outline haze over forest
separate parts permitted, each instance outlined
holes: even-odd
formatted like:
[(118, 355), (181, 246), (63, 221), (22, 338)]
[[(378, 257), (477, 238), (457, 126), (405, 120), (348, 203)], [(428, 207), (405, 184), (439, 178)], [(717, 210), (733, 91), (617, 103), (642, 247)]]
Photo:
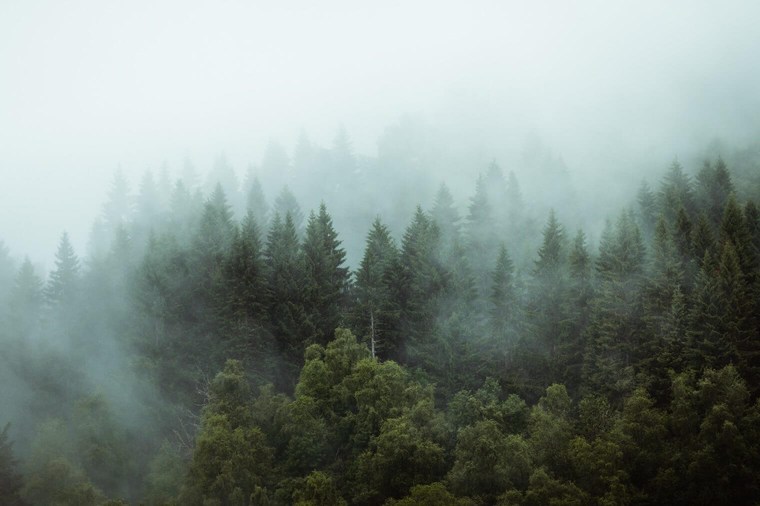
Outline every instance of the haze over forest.
[(582, 3), (452, 2), (52, 2), (0, 2), (0, 505), (468, 505), (757, 504), (760, 498), (760, 72), (760, 6), (753, 2)]
[[(521, 4), (481, 2), (465, 6), (447, 2), (419, 2), (366, 5), (353, 2), (225, 2), (220, 6), (196, 2), (28, 2), (5, 2), (0, 7), (0, 139), (0, 168), (6, 177), (0, 191), (4, 209), (0, 221), (3, 238), (18, 258), (27, 253), (50, 269), (55, 238), (67, 229), (79, 251), (84, 251), (92, 218), (97, 215), (114, 171), (120, 166), (135, 190), (145, 169), (159, 170), (164, 163), (178, 176), (187, 157), (204, 174), (223, 152), (241, 180), (250, 164), (260, 167), (269, 142), (278, 142), (291, 155), (302, 130), (316, 145), (330, 147), (341, 124), (346, 128), (356, 155), (371, 158), (383, 155), (380, 142), (387, 130), (405, 119), (412, 131), (404, 134), (419, 160), (418, 170), (433, 171), (435, 181), (447, 179), (464, 206), (471, 187), (457, 185), (460, 174), (469, 179), (493, 158), (530, 186), (522, 161), (524, 146), (536, 137), (565, 162), (578, 186), (598, 197), (638, 183), (642, 173), (657, 174), (676, 156), (686, 163), (698, 160), (714, 138), (741, 145), (756, 137), (759, 78), (755, 61), (760, 44), (754, 25), (754, 2), (726, 2), (719, 10), (710, 2), (645, 2), (629, 7), (601, 2)], [(278, 191), (275, 174), (260, 175), (269, 192)]]

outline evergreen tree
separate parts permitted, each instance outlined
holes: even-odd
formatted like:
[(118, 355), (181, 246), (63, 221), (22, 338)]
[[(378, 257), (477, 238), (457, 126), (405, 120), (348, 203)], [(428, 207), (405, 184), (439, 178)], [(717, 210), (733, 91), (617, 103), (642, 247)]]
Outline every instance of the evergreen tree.
[(506, 203), (507, 209), (508, 223), (512, 225), (513, 231), (515, 231), (514, 227), (522, 222), (524, 218), (525, 204), (518, 180), (513, 171), (510, 171), (508, 177), (506, 198), (508, 203)]
[(120, 168), (114, 174), (110, 189), (105, 203), (103, 209), (103, 216), (106, 224), (111, 230), (120, 224), (128, 222), (131, 218), (132, 204), (129, 192), (129, 186)]
[(69, 240), (67, 232), (63, 232), (56, 254), (55, 265), (55, 269), (50, 273), (48, 282), (45, 288), (45, 297), (50, 303), (57, 304), (65, 302), (71, 302), (76, 293), (79, 280), (79, 261)]
[(402, 239), (400, 262), (401, 275), (398, 289), (402, 292), (398, 302), (400, 307), (401, 329), (407, 340), (406, 357), (417, 364), (420, 360), (433, 358), (422, 350), (431, 344), (431, 340), (436, 330), (437, 307), (448, 285), (448, 275), (441, 264), (437, 253), (438, 249), (439, 233), (437, 226), (418, 206), (412, 222), (406, 229)]
[(495, 217), (492, 205), (488, 199), (489, 191), (486, 178), (481, 175), (477, 179), (475, 193), (471, 200), (466, 221), (466, 236), (472, 265), (476, 278), (479, 291), (482, 296), (486, 296), (488, 288), (489, 266), (493, 265), (498, 249), (498, 240), (495, 228)]
[(508, 225), (510, 205), (509, 207), (509, 197), (507, 183), (502, 170), (493, 160), (486, 173), (485, 180), (487, 191), (487, 200), (491, 208), (495, 222), (495, 225), (502, 229)]
[(664, 213), (668, 223), (674, 223), (678, 212), (682, 207), (686, 212), (688, 217), (693, 215), (694, 205), (694, 200), (692, 184), (690, 177), (685, 173), (682, 166), (675, 160), (670, 167), (663, 180), (658, 197), (659, 198), (660, 212)]
[(139, 229), (143, 237), (147, 236), (150, 230), (156, 227), (160, 222), (163, 216), (163, 211), (159, 190), (152, 172), (148, 170), (144, 173), (140, 183), (136, 203), (135, 224)]
[(645, 237), (649, 238), (653, 235), (657, 221), (657, 200), (653, 191), (646, 180), (642, 180), (637, 195), (639, 222), (644, 233)]
[(215, 159), (211, 170), (208, 174), (206, 184), (206, 192), (213, 193), (217, 191), (217, 187), (221, 187), (224, 194), (231, 204), (232, 208), (239, 209), (238, 203), (240, 199), (239, 182), (234, 170), (224, 154), (220, 154)]
[(389, 271), (393, 263), (397, 260), (398, 252), (395, 244), (386, 226), (381, 223), (380, 219), (376, 218), (367, 236), (364, 254), (356, 275), (356, 324), (360, 330), (360, 335), (367, 335), (372, 356), (375, 357), (381, 349), (386, 353), (397, 348), (399, 343), (393, 342), (386, 342), (388, 337), (394, 337), (393, 329), (397, 327), (397, 314), (393, 309), (388, 282)]
[(600, 392), (620, 400), (622, 396), (631, 391), (636, 368), (644, 357), (644, 350), (648, 345), (644, 331), (642, 290), (644, 258), (644, 245), (638, 228), (631, 212), (622, 212), (613, 233), (609, 224), (602, 235), (596, 269), (601, 282), (592, 304), (591, 318), (586, 333), (586, 345), (583, 373), (585, 387), (595, 392)]
[(589, 322), (592, 299), (594, 295), (594, 289), (592, 277), (592, 260), (587, 248), (585, 234), (580, 228), (574, 239), (568, 256), (569, 272), (569, 289), (568, 298), (566, 302), (568, 319), (568, 336), (565, 342), (560, 346), (560, 355), (562, 359), (561, 378), (567, 388), (574, 392), (580, 384), (585, 346), (584, 339), (584, 331)]
[(445, 183), (441, 183), (435, 198), (433, 207), (430, 213), (433, 220), (439, 229), (441, 246), (442, 250), (447, 253), (450, 252), (456, 242), (460, 240), (460, 227), (459, 223), (460, 219), (459, 215), (455, 207), (453, 198), (448, 188)]
[(272, 212), (274, 214), (279, 214), (283, 220), (286, 215), (290, 214), (292, 220), (298, 236), (301, 236), (303, 221), (304, 217), (294, 195), (287, 186), (284, 186), (274, 202)]
[(290, 368), (287, 372), (290, 377), (283, 380), (288, 381), (293, 379), (297, 371), (296, 366), (301, 362), (305, 345), (316, 333), (315, 324), (308, 319), (304, 306), (304, 286), (306, 282), (305, 272), (298, 239), (292, 217), (286, 213), (284, 220), (276, 212), (269, 231), (265, 253), (267, 276), (268, 309), (273, 335)]
[(702, 168), (697, 175), (697, 183), (696, 196), (699, 204), (706, 214), (712, 226), (716, 227), (720, 225), (724, 209), (730, 195), (734, 192), (734, 188), (732, 180), (725, 163), (722, 158), (718, 158), (717, 162), (713, 165), (708, 161), (705, 162)]
[(204, 205), (200, 220), (199, 227), (194, 238), (194, 251), (200, 259), (203, 270), (207, 272), (220, 266), (222, 257), (229, 247), (233, 236), (234, 226), (231, 209), (221, 185), (217, 184), (214, 191)]
[(262, 372), (269, 352), (267, 336), (265, 330), (268, 324), (266, 275), (259, 230), (253, 215), (249, 212), (234, 235), (230, 249), (225, 258), (222, 269), (223, 283), (218, 309), (225, 329), (225, 337), (232, 347), (231, 356), (253, 359), (258, 365), (258, 371)]
[(248, 212), (252, 213), (257, 222), (261, 224), (264, 228), (268, 221), (268, 208), (262, 187), (257, 177), (253, 177), (248, 189), (246, 198), (247, 202), (246, 207)]
[[(690, 336), (699, 352), (697, 359), (698, 365), (702, 367), (721, 367), (731, 362), (736, 363), (738, 359), (738, 351), (736, 345), (736, 334), (732, 340), (727, 333), (726, 323), (732, 323), (736, 331), (736, 323), (730, 314), (725, 314), (725, 302), (722, 298), (727, 290), (732, 293), (731, 281), (737, 281), (737, 275), (738, 265), (735, 252), (730, 243), (726, 243), (720, 259), (716, 261), (708, 253), (702, 263), (702, 267), (697, 275), (694, 294), (694, 304), (690, 316)], [(733, 274), (726, 275), (723, 283), (719, 280), (721, 264), (734, 269)], [(731, 313), (735, 316), (736, 312), (730, 308)]]
[(542, 244), (537, 253), (538, 258), (534, 261), (533, 282), (529, 295), (528, 315), (533, 341), (529, 346), (530, 352), (534, 357), (531, 374), (550, 375), (548, 378), (540, 376), (542, 381), (550, 382), (557, 378), (563, 368), (560, 350), (568, 339), (566, 305), (568, 284), (567, 273), (567, 257), (564, 228), (559, 222), (554, 211), (551, 210), (543, 232)]
[(344, 267), (345, 254), (332, 223), (332, 219), (326, 210), (326, 206), (322, 203), (317, 214), (311, 213), (307, 226), (303, 247), (306, 280), (305, 291), (305, 301), (306, 309), (310, 314), (309, 318), (315, 326), (317, 332), (314, 338), (314, 342), (326, 345), (340, 323), (347, 303), (347, 291), (349, 287), (349, 275), (348, 268)]
[(753, 239), (747, 226), (744, 214), (741, 208), (738, 204), (734, 195), (730, 195), (724, 211), (720, 229), (720, 239), (721, 243), (731, 242), (735, 251), (742, 273), (746, 276), (753, 277), (757, 266), (757, 258), (754, 248)]
[(502, 244), (495, 268), (492, 273), (492, 286), (490, 300), (490, 324), (497, 348), (497, 354), (507, 358), (510, 354), (515, 343), (516, 337), (515, 333), (516, 321), (519, 314), (517, 310), (517, 298), (514, 285), (514, 265), (508, 253), (506, 246)]
[(711, 254), (715, 254), (715, 241), (712, 228), (705, 213), (700, 213), (695, 226), (693, 227), (691, 240), (692, 246), (692, 250), (697, 263), (701, 265), (706, 253), (710, 252)]

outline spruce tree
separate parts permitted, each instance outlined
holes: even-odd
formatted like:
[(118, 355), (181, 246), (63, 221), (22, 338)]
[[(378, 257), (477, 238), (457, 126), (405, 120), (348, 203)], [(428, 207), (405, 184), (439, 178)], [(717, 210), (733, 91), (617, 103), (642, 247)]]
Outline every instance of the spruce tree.
[(380, 219), (376, 217), (367, 236), (365, 250), (360, 266), (356, 274), (356, 296), (357, 300), (355, 321), (359, 331), (358, 335), (367, 336), (372, 356), (376, 356), (383, 350), (383, 357), (390, 351), (398, 347), (398, 343), (392, 342), (386, 342), (386, 329), (390, 337), (394, 336), (393, 330), (397, 325), (397, 319), (390, 296), (390, 290), (388, 286), (388, 279), (390, 268), (397, 258), (398, 252), (395, 244), (386, 226), (381, 223)]
[(663, 180), (658, 197), (660, 209), (660, 212), (664, 213), (668, 223), (674, 223), (678, 212), (681, 208), (685, 209), (687, 216), (692, 216), (694, 208), (694, 197), (691, 179), (684, 171), (682, 166), (675, 160), (670, 167)]
[(518, 315), (517, 308), (517, 298), (514, 285), (514, 265), (508, 253), (506, 246), (502, 244), (495, 267), (491, 274), (492, 282), (490, 300), (490, 326), (495, 338), (498, 348), (498, 354), (506, 358), (510, 353), (515, 343), (515, 322)]
[(67, 232), (63, 232), (55, 257), (55, 269), (51, 271), (45, 290), (45, 296), (48, 301), (53, 304), (57, 304), (65, 302), (71, 302), (77, 291), (77, 287), (79, 280), (79, 261), (70, 242)]
[(528, 323), (532, 339), (523, 341), (523, 352), (527, 354), (525, 358), (531, 374), (539, 378), (541, 383), (556, 381), (562, 367), (559, 362), (560, 348), (568, 337), (566, 302), (568, 285), (567, 274), (567, 257), (564, 229), (557, 219), (555, 212), (551, 210), (543, 231), (543, 239), (537, 255), (532, 273), (532, 283), (529, 291), (527, 309)]
[(268, 222), (268, 209), (265, 196), (261, 185), (257, 177), (254, 176), (247, 191), (246, 200), (246, 205), (247, 211), (251, 213), (258, 224), (259, 223), (265, 229)]
[(318, 331), (313, 341), (324, 345), (330, 341), (341, 321), (347, 304), (347, 293), (349, 286), (349, 275), (348, 268), (344, 266), (345, 254), (324, 203), (321, 203), (318, 214), (311, 213), (308, 222), (303, 247), (305, 274), (305, 301), (306, 309), (310, 314), (310, 319)]
[(429, 344), (436, 331), (435, 321), (438, 311), (438, 304), (448, 285), (448, 275), (440, 262), (438, 255), (439, 232), (437, 226), (418, 206), (411, 224), (406, 229), (402, 239), (401, 251), (399, 260), (402, 271), (401, 283), (402, 297), (399, 301), (400, 307), (401, 328), (407, 339), (406, 353), (409, 360), (417, 361), (424, 358), (423, 347)]
[(646, 180), (642, 180), (637, 195), (639, 221), (644, 232), (645, 237), (649, 238), (653, 235), (657, 221), (657, 201), (654, 193)]
[(433, 207), (430, 213), (440, 232), (440, 240), (442, 251), (449, 253), (455, 242), (460, 240), (460, 218), (454, 204), (454, 200), (449, 189), (445, 183), (441, 183), (435, 198)]
[(303, 358), (303, 352), (308, 343), (312, 342), (316, 333), (316, 326), (309, 319), (304, 307), (304, 289), (306, 277), (298, 239), (292, 217), (288, 212), (283, 220), (278, 213), (275, 213), (268, 235), (265, 256), (267, 280), (268, 310), (273, 336), (285, 358), (288, 367), (282, 380), (288, 388), (295, 377)]
[(265, 329), (268, 323), (267, 304), (266, 277), (261, 240), (258, 227), (250, 211), (234, 234), (231, 246), (224, 259), (222, 268), (223, 284), (221, 288), (217, 307), (225, 330), (225, 338), (231, 347), (229, 356), (258, 359), (258, 365), (264, 365), (264, 354), (269, 351)]
[(300, 238), (301, 235), (304, 217), (300, 207), (294, 195), (291, 191), (288, 186), (284, 186), (274, 201), (272, 212), (274, 214), (279, 214), (283, 221), (288, 213), (290, 216), (297, 234)]

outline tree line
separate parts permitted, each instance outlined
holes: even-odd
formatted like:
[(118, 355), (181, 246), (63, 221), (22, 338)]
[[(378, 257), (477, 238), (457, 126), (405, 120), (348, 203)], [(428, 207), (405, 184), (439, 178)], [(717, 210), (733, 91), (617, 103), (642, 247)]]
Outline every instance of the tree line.
[[(693, 177), (673, 162), (655, 189), (643, 181), (634, 201), (597, 232), (567, 227), (558, 211), (539, 217), (524, 199), (516, 177), (492, 163), (475, 182), (475, 191), (462, 215), (447, 185), (441, 184), (429, 209), (418, 206), (402, 231), (396, 231), (379, 216), (370, 224), (361, 261), (352, 270), (325, 201), (306, 216), (286, 186), (269, 207), (260, 182), (251, 176), (232, 204), (221, 182), (207, 194), (180, 178), (172, 184), (144, 178), (134, 206), (122, 175), (117, 172), (101, 218), (94, 225), (89, 257), (80, 259), (63, 233), (53, 269), (44, 283), (27, 258), (8, 282), (2, 338), (6, 381), (25, 398), (27, 427), (19, 436), (21, 463), (14, 457), (7, 428), (0, 437), (0, 500), (9, 504), (285, 504), (504, 504), (754, 504), (759, 500), (760, 438), (757, 421), (760, 414), (760, 212), (751, 197), (742, 201), (723, 159), (705, 162)], [(108, 383), (110, 364), (118, 364), (139, 400), (125, 402)], [(140, 404), (141, 421), (125, 420), (124, 405)]]

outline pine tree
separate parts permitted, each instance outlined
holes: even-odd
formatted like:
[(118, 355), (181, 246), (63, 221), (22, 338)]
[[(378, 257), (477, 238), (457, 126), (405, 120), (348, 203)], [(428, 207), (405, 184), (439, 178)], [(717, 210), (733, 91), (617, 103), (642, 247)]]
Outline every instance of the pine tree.
[(151, 229), (155, 229), (160, 224), (163, 217), (164, 210), (162, 207), (161, 196), (152, 172), (148, 170), (144, 173), (140, 183), (136, 203), (135, 223), (140, 231), (141, 237), (146, 237)]
[(718, 159), (714, 166), (707, 160), (697, 175), (697, 183), (696, 196), (700, 206), (706, 213), (710, 221), (711, 225), (716, 227), (720, 225), (724, 209), (730, 195), (734, 192), (734, 188), (732, 180), (725, 163), (721, 158)]
[(715, 254), (715, 241), (712, 228), (705, 213), (700, 213), (696, 223), (692, 230), (691, 244), (695, 259), (700, 267), (705, 254), (709, 252)]
[[(194, 241), (194, 250), (201, 257), (215, 266), (219, 264), (223, 255), (229, 247), (233, 236), (234, 226), (231, 209), (227, 201), (226, 195), (221, 185), (217, 184), (214, 191), (204, 205), (198, 229)], [(205, 269), (213, 266), (206, 264)]]
[(485, 180), (487, 191), (487, 200), (491, 208), (496, 226), (502, 229), (508, 224), (509, 216), (509, 197), (507, 183), (502, 170), (495, 161), (492, 161), (486, 173)]
[(297, 234), (299, 237), (301, 235), (304, 216), (298, 203), (295, 197), (288, 187), (289, 186), (284, 186), (278, 195), (273, 205), (272, 214), (279, 214), (284, 221), (286, 215), (290, 214), (294, 226)]
[(644, 244), (632, 213), (625, 211), (619, 216), (614, 232), (609, 224), (602, 235), (597, 266), (597, 270), (601, 283), (592, 304), (591, 319), (586, 332), (586, 347), (583, 374), (585, 388), (595, 392), (602, 392), (618, 400), (632, 389), (635, 368), (641, 364), (643, 348), (647, 346), (642, 315), (643, 311), (642, 290), (644, 258)]
[(268, 222), (268, 208), (262, 187), (257, 177), (253, 177), (248, 189), (246, 197), (246, 207), (248, 212), (252, 213), (256, 221), (265, 229)]
[(720, 239), (721, 243), (732, 242), (742, 273), (746, 276), (753, 277), (758, 264), (758, 258), (755, 251), (752, 236), (747, 226), (744, 214), (741, 208), (738, 204), (733, 194), (729, 196), (728, 201), (724, 210), (723, 217), (720, 228)]
[(305, 270), (300, 252), (300, 247), (293, 220), (289, 213), (282, 219), (279, 214), (275, 213), (268, 235), (265, 256), (267, 275), (268, 312), (270, 317), (272, 333), (290, 367), (283, 379), (285, 382), (294, 380), (303, 357), (303, 353), (307, 342), (311, 341), (316, 333), (316, 327), (308, 318), (304, 306), (304, 297), (303, 288), (306, 281)]
[(502, 244), (496, 264), (491, 276), (492, 282), (490, 301), (490, 325), (498, 346), (498, 353), (506, 358), (515, 344), (515, 323), (517, 315), (517, 298), (514, 285), (514, 265), (508, 253), (506, 246)]
[(513, 233), (515, 227), (523, 221), (524, 217), (525, 204), (518, 180), (513, 171), (510, 171), (507, 184), (507, 192), (506, 196), (507, 200), (507, 210), (508, 222), (513, 228)]
[[(723, 312), (725, 307), (718, 278), (721, 262), (714, 260), (708, 251), (703, 261), (701, 269), (697, 275), (694, 290), (694, 304), (690, 313), (689, 324), (689, 334), (698, 352), (696, 362), (699, 367), (720, 367), (731, 362), (737, 362), (738, 354), (735, 341), (725, 337), (725, 324), (727, 320)], [(731, 257), (735, 257), (735, 252), (724, 251), (721, 256), (727, 265), (732, 265)], [(726, 243), (731, 251), (731, 243)]]
[(555, 382), (562, 368), (560, 354), (560, 350), (564, 345), (568, 337), (566, 306), (568, 285), (567, 274), (567, 257), (564, 228), (559, 222), (554, 211), (551, 210), (543, 232), (542, 244), (537, 253), (538, 258), (534, 261), (533, 280), (529, 295), (528, 308), (529, 323), (533, 339), (528, 348), (529, 352), (534, 358), (530, 360), (533, 374), (540, 375), (541, 382)]
[(495, 229), (495, 219), (493, 207), (488, 199), (488, 189), (486, 179), (482, 175), (477, 178), (475, 193), (471, 200), (466, 221), (466, 237), (470, 252), (471, 264), (474, 270), (479, 290), (482, 295), (487, 295), (489, 270), (494, 261), (498, 251), (498, 241)]
[(114, 174), (113, 178), (106, 202), (103, 207), (103, 216), (107, 226), (113, 229), (120, 224), (128, 222), (131, 218), (132, 204), (129, 192), (129, 186), (120, 168)]
[(367, 236), (365, 250), (359, 269), (356, 273), (356, 293), (357, 301), (355, 322), (361, 336), (368, 335), (372, 357), (377, 356), (380, 351), (388, 352), (398, 348), (398, 342), (386, 342), (386, 330), (389, 338), (395, 336), (393, 330), (397, 325), (397, 315), (393, 308), (393, 303), (390, 299), (390, 290), (388, 286), (388, 279), (390, 268), (397, 259), (398, 253), (396, 246), (386, 226), (381, 223), (380, 219), (376, 218)]
[(665, 309), (669, 308), (675, 289), (683, 284), (683, 270), (681, 261), (669, 233), (663, 216), (661, 216), (656, 225), (652, 248), (651, 265), (649, 270), (648, 293), (649, 310), (655, 316), (661, 314)]
[(67, 232), (63, 232), (55, 257), (55, 268), (50, 274), (45, 290), (45, 296), (48, 301), (53, 304), (57, 304), (65, 302), (71, 302), (77, 291), (77, 287), (79, 280), (79, 261), (70, 242)]
[(223, 262), (223, 282), (218, 307), (223, 323), (227, 340), (232, 340), (231, 344), (234, 348), (233, 356), (244, 358), (251, 357), (261, 359), (263, 354), (268, 351), (264, 329), (268, 321), (267, 309), (266, 276), (259, 230), (253, 215), (249, 212), (239, 228), (235, 230), (230, 249)]
[(349, 287), (349, 270), (344, 266), (345, 258), (345, 250), (341, 247), (330, 216), (327, 212), (325, 204), (321, 203), (318, 214), (312, 213), (309, 218), (303, 245), (304, 264), (306, 277), (305, 296), (306, 309), (310, 314), (310, 319), (318, 330), (313, 341), (324, 345), (330, 341), (341, 321), (347, 302), (347, 291)]
[(568, 298), (566, 303), (569, 329), (567, 339), (560, 349), (561, 363), (561, 378), (566, 387), (574, 392), (580, 384), (585, 346), (584, 337), (584, 331), (589, 322), (591, 305), (594, 294), (594, 289), (592, 277), (592, 260), (587, 248), (585, 233), (580, 228), (574, 239), (568, 256), (569, 272), (569, 289)]
[(430, 213), (440, 232), (441, 247), (444, 252), (450, 252), (455, 242), (460, 240), (460, 218), (454, 204), (454, 200), (448, 188), (445, 183), (441, 183), (435, 198), (433, 207)]
[(211, 193), (217, 191), (217, 186), (221, 187), (227, 199), (235, 209), (239, 209), (238, 203), (240, 199), (239, 182), (234, 170), (224, 154), (220, 154), (215, 159), (211, 171), (207, 174), (206, 187), (207, 191)]
[(651, 238), (654, 232), (657, 219), (657, 201), (654, 193), (646, 180), (642, 180), (637, 195), (637, 200), (639, 211), (639, 222), (646, 238)]
[(681, 208), (685, 209), (687, 216), (693, 215), (694, 205), (694, 199), (691, 179), (684, 171), (682, 166), (676, 161), (674, 161), (663, 180), (658, 197), (659, 198), (660, 212), (664, 213), (668, 223), (674, 223), (678, 212)]
[(406, 352), (408, 360), (416, 362), (426, 357), (422, 351), (423, 347), (429, 343), (436, 330), (435, 320), (437, 315), (437, 307), (448, 285), (448, 277), (437, 256), (439, 233), (437, 226), (418, 206), (412, 222), (403, 234), (400, 258), (401, 278), (402, 286), (396, 289), (403, 292), (399, 301), (401, 329), (407, 340)]

